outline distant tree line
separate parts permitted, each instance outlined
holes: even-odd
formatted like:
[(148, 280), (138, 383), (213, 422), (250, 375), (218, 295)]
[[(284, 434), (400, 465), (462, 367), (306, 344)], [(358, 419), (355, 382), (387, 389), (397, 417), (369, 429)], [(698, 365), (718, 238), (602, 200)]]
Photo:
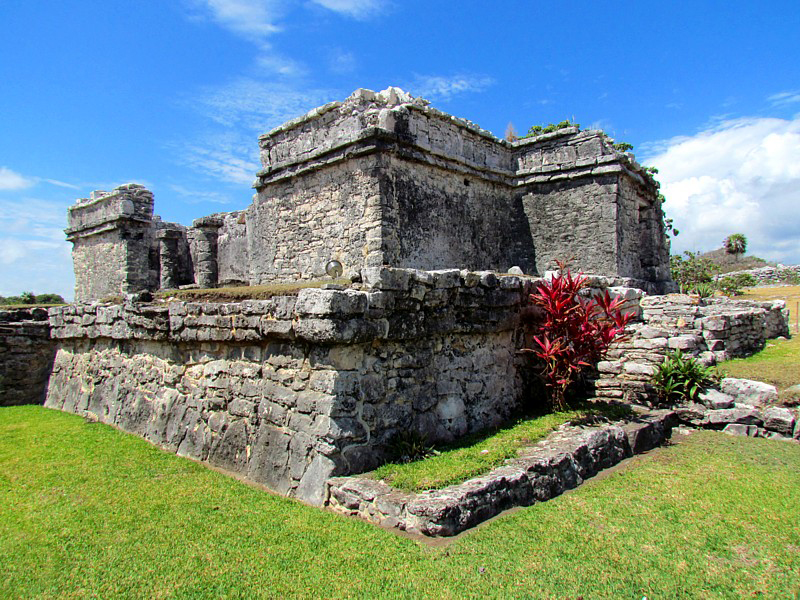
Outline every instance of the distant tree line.
[(62, 304), (67, 303), (61, 295), (51, 293), (39, 294), (35, 294), (32, 292), (27, 291), (17, 296), (7, 296), (9, 297), (0, 296), (0, 306), (17, 305), (52, 304)]

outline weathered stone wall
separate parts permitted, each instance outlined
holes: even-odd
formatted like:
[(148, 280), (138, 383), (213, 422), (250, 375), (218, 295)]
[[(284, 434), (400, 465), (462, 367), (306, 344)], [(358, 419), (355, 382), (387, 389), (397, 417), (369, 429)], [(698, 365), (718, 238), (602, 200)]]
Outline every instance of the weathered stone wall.
[(55, 353), (55, 343), (50, 339), (47, 310), (39, 308), (27, 309), (0, 310), (0, 406), (43, 403)]
[(595, 384), (595, 393), (599, 397), (646, 403), (655, 399), (657, 393), (650, 381), (657, 366), (664, 362), (667, 353), (676, 350), (698, 357), (704, 364), (714, 364), (731, 358), (748, 356), (764, 348), (767, 340), (782, 336), (789, 336), (788, 312), (783, 301), (759, 302), (722, 299), (710, 299), (700, 302), (690, 296), (672, 294), (664, 296), (645, 296), (640, 301), (642, 312), (641, 321), (630, 327), (630, 337), (613, 344), (606, 360), (598, 365), (599, 377)]
[[(392, 440), (400, 432), (417, 432), (432, 441), (446, 441), (502, 422), (520, 402), (544, 400), (528, 397), (531, 365), (518, 351), (524, 343), (520, 315), (530, 314), (528, 301), (537, 279), (462, 270), (424, 271), (375, 267), (361, 270), (361, 282), (351, 288), (305, 289), (293, 296), (226, 304), (176, 302), (72, 305), (50, 309), (51, 337), (59, 344), (45, 405), (94, 417), (135, 433), (172, 450), (235, 471), (287, 494), (322, 503), (326, 478), (369, 470), (384, 460)], [(649, 297), (632, 288), (614, 287), (620, 280), (592, 276), (591, 288), (608, 288), (643, 320), (631, 326), (632, 337), (613, 348), (608, 360), (598, 366), (597, 396), (646, 402), (653, 390), (649, 378), (669, 348), (681, 348), (709, 361), (750, 352), (762, 347), (765, 338), (789, 333), (783, 303), (715, 302), (700, 306), (684, 296)]]
[(347, 271), (357, 271), (364, 266), (376, 266), (384, 263), (381, 248), (381, 218), (382, 210), (377, 173), (380, 167), (380, 157), (373, 155), (336, 163), (325, 168), (305, 173), (303, 177), (274, 177), (260, 188), (257, 196), (246, 212), (247, 232), (247, 251), (250, 268), (250, 283), (257, 284), (278, 280), (308, 279), (325, 276), (325, 264), (332, 259), (339, 260)]
[(732, 272), (718, 276), (718, 279), (735, 276), (741, 274), (748, 274), (752, 276), (761, 284), (777, 284), (786, 283), (787, 279), (790, 280), (800, 277), (800, 265), (787, 266), (785, 265), (778, 265), (777, 267), (769, 266)]
[(245, 211), (236, 211), (229, 213), (223, 213), (214, 215), (222, 219), (222, 225), (218, 232), (217, 249), (218, 275), (219, 285), (236, 285), (247, 284), (250, 280), (250, 267), (247, 236), (248, 230)]
[(513, 186), (474, 175), (469, 176), (398, 157), (387, 159), (381, 176), (383, 263), (399, 267), (426, 269), (437, 269), (446, 265), (475, 270), (506, 272), (513, 266), (519, 266), (527, 274), (535, 271), (534, 247), (529, 224), (522, 210), (522, 204)]
[(536, 185), (536, 192), (530, 192), (523, 197), (523, 205), (532, 231), (536, 231), (536, 260), (538, 273), (557, 269), (557, 261), (569, 261), (572, 268), (589, 272), (617, 274), (615, 245), (616, 235), (616, 200), (617, 178), (613, 176), (579, 181), (561, 181)]
[(76, 282), (75, 296), (77, 301), (100, 298), (107, 296), (147, 289), (151, 286), (150, 252), (153, 236), (152, 226), (153, 206), (153, 195), (141, 185), (127, 184), (116, 188), (111, 193), (101, 191), (93, 192), (90, 198), (80, 200), (68, 210), (67, 239), (73, 243), (73, 259)]
[(81, 305), (51, 309), (50, 321), (58, 349), (45, 405), (98, 418), (180, 453), (243, 474), (278, 491), (316, 503), (323, 502), (324, 483), (330, 475), (358, 473), (378, 465), (395, 434), (415, 430), (433, 441), (449, 440), (500, 422), (523, 398), (522, 372), (516, 354), (520, 305), (530, 284), (517, 278), (453, 271), (430, 273), (375, 268), (364, 270), (365, 290), (307, 289), (297, 296), (229, 304), (201, 304), (174, 302), (163, 304)]

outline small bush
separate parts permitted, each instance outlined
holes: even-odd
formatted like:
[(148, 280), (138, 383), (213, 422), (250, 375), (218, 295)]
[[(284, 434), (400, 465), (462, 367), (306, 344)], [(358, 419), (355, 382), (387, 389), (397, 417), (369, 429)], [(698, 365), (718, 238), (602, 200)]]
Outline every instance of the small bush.
[(716, 289), (713, 283), (699, 283), (694, 286), (693, 291), (697, 296), (701, 299), (709, 298), (714, 296)]
[(528, 133), (523, 137), (527, 138), (554, 132), (563, 129), (573, 127), (580, 128), (580, 124), (571, 122), (570, 120), (565, 120), (555, 124), (550, 124), (545, 126), (537, 125), (530, 127)]
[(633, 150), (633, 145), (629, 143), (625, 142), (619, 142), (621, 143), (617, 143), (613, 144), (613, 147), (619, 152), (627, 152)]
[(428, 442), (425, 436), (411, 430), (407, 430), (398, 433), (390, 441), (387, 448), (389, 456), (391, 462), (401, 464), (423, 459), (435, 454), (434, 446)]
[(757, 286), (759, 282), (753, 275), (746, 273), (741, 273), (734, 275), (724, 277), (717, 282), (718, 289), (724, 294), (728, 296), (737, 296), (742, 294), (744, 288)]
[(701, 365), (694, 357), (685, 355), (679, 350), (667, 354), (664, 362), (656, 369), (652, 381), (657, 390), (661, 404), (683, 404), (696, 401), (699, 394), (708, 386), (716, 381), (716, 377), (711, 368)]
[(698, 284), (713, 282), (714, 277), (719, 273), (720, 269), (719, 265), (707, 259), (701, 257), (699, 252), (693, 253), (689, 251), (685, 251), (683, 256), (677, 255), (670, 256), (670, 266), (672, 278), (680, 287), (681, 293), (685, 293), (690, 290), (694, 289)]
[[(612, 299), (607, 291), (603, 295), (587, 298), (580, 296), (579, 292), (587, 286), (587, 280), (583, 275), (573, 276), (568, 269), (565, 273), (541, 282), (536, 293), (530, 295), (531, 302), (543, 310), (544, 316), (541, 322), (533, 325), (538, 334), (532, 336), (533, 347), (521, 350), (536, 356), (542, 362), (541, 376), (549, 390), (551, 403), (556, 410), (564, 410), (566, 390), (578, 380), (584, 370), (591, 367), (604, 357), (611, 343), (624, 334), (625, 328), (633, 317), (632, 313), (623, 314), (621, 309), (625, 301), (619, 297)], [(562, 270), (567, 269), (563, 264), (559, 264)]]

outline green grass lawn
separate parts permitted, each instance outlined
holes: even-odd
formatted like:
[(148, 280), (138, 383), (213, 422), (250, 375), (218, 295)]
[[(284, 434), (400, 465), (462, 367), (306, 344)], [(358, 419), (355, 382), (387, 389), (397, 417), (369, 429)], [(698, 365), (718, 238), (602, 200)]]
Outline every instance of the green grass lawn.
[(791, 400), (784, 392), (788, 387), (800, 383), (800, 334), (796, 333), (798, 322), (797, 306), (800, 301), (800, 286), (774, 286), (748, 289), (741, 298), (755, 300), (767, 300), (780, 299), (785, 300), (790, 311), (790, 327), (794, 337), (788, 340), (770, 340), (764, 350), (750, 357), (728, 361), (720, 364), (720, 371), (726, 376), (758, 380), (775, 385), (781, 393), (783, 399), (791, 403), (800, 402), (800, 397)]
[(376, 479), (382, 479), (394, 487), (408, 491), (420, 491), (430, 489), (437, 489), (461, 482), (486, 473), (500, 465), (507, 459), (517, 456), (519, 449), (536, 443), (563, 424), (573, 421), (590, 419), (602, 415), (616, 420), (631, 413), (626, 406), (597, 403), (576, 409), (551, 413), (531, 418), (522, 419), (511, 425), (493, 432), (481, 433), (464, 437), (455, 446), (443, 448), (433, 456), (411, 462), (386, 464), (369, 475)]
[(365, 523), (280, 498), (152, 446), (139, 438), (70, 415), (36, 407), (0, 408), (0, 544), (4, 559), (0, 597), (196, 598), (200, 597), (539, 598), (741, 598), (746, 597), (795, 598), (800, 590), (800, 445), (772, 440), (736, 438), (713, 432), (694, 433), (675, 445), (633, 459), (622, 468), (551, 501), (503, 516), (443, 547), (430, 547)]

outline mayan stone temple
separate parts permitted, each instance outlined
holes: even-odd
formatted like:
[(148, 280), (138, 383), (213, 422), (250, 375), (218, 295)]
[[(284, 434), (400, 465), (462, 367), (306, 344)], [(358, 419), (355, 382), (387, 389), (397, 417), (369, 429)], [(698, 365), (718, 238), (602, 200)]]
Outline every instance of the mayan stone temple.
[(662, 212), (654, 180), (630, 155), (618, 152), (603, 132), (570, 128), (508, 144), (467, 121), (444, 114), (394, 87), (380, 93), (360, 89), (343, 102), (329, 103), (260, 137), (261, 172), (256, 173), (254, 202), (245, 210), (197, 219), (190, 228), (154, 218), (152, 193), (132, 183), (108, 192), (96, 192), (69, 209), (68, 239), (73, 243), (77, 300), (89, 300), (122, 293), (169, 288), (195, 283), (203, 287), (233, 283), (256, 284), (324, 277), (328, 261), (337, 259), (351, 275), (366, 267), (387, 266), (428, 270), (453, 268), (505, 272), (516, 265), (526, 274), (542, 274), (554, 268), (556, 260), (572, 257), (574, 269), (626, 279), (644, 289), (661, 292), (670, 281)]
[[(259, 137), (262, 169), (255, 175), (253, 202), (244, 210), (197, 218), (189, 227), (155, 217), (153, 193), (133, 182), (80, 200), (69, 209), (67, 238), (73, 245), (77, 303), (45, 310), (0, 314), (5, 352), (0, 360), (2, 403), (37, 402), (119, 427), (177, 454), (200, 460), (309, 503), (428, 535), (452, 535), (508, 507), (545, 500), (633, 453), (651, 448), (670, 432), (667, 410), (630, 424), (561, 431), (557, 440), (485, 476), (439, 491), (403, 495), (383, 482), (357, 477), (386, 462), (399, 435), (415, 435), (432, 443), (446, 442), (503, 423), (517, 407), (546, 402), (523, 349), (532, 314), (530, 295), (564, 258), (590, 278), (588, 293), (609, 291), (635, 315), (628, 338), (614, 346), (592, 376), (593, 397), (647, 406), (655, 396), (651, 376), (668, 352), (678, 348), (707, 364), (762, 349), (767, 339), (789, 334), (784, 303), (705, 300), (674, 294), (658, 184), (629, 154), (619, 152), (602, 132), (569, 128), (509, 143), (394, 87), (379, 93), (361, 89), (342, 102), (324, 105)], [(717, 398), (706, 414), (696, 406), (687, 414), (693, 425), (751, 427), (746, 435), (791, 435), (794, 420), (753, 416)], [(175, 290), (288, 283), (304, 284), (266, 299), (189, 301)], [(18, 368), (36, 362), (35, 372)]]

